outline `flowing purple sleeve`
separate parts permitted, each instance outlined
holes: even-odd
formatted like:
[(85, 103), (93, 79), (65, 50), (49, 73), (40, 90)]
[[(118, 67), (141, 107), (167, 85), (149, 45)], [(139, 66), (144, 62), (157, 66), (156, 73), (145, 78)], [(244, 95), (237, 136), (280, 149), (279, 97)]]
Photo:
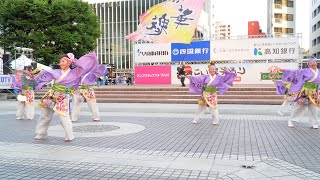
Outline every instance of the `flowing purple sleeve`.
[(95, 52), (93, 52), (88, 54), (87, 54), (79, 58), (78, 60), (74, 61), (74, 65), (76, 66), (74, 70), (73, 70), (78, 77), (82, 76), (87, 73), (90, 72), (94, 72), (98, 66), (98, 60)]
[(303, 69), (291, 70), (285, 69), (284, 71), (283, 69), (283, 74), (282, 79), (283, 81), (291, 83), (290, 89), (289, 92), (296, 92), (301, 90), (303, 86), (305, 81), (304, 80), (304, 75), (308, 72), (307, 69)]
[(190, 76), (189, 92), (193, 94), (197, 94), (200, 95), (202, 94), (205, 83), (206, 75), (193, 75), (195, 76)]
[(277, 80), (276, 83), (276, 90), (277, 94), (282, 95), (284, 95), (286, 91), (286, 87), (282, 80)]
[(36, 77), (34, 79), (37, 83), (37, 84), (35, 88), (36, 91), (38, 91), (47, 83), (53, 80), (54, 79), (53, 72), (55, 70), (48, 70), (50, 71), (42, 70), (40, 74)]
[(237, 76), (237, 74), (226, 70), (224, 71), (223, 80), (222, 78), (223, 83), (229, 85), (229, 86), (233, 86), (233, 82)]
[(108, 71), (105, 65), (99, 65), (99, 66), (93, 74), (94, 74), (95, 78), (97, 78), (107, 73), (105, 72)]
[(101, 65), (94, 71), (96, 72), (90, 72), (84, 81), (84, 84), (90, 84), (95, 82), (97, 78), (103, 75), (104, 75), (107, 70), (105, 65)]
[(298, 69), (294, 70), (284, 69), (283, 71), (282, 80), (286, 82), (292, 82), (293, 79), (298, 75), (303, 73), (304, 71), (304, 69)]
[(238, 74), (225, 70), (224, 73), (224, 75), (219, 75), (216, 77), (218, 82), (218, 84), (216, 86), (218, 89), (220, 95), (224, 94), (229, 88), (231, 86), (233, 86), (233, 82), (235, 79), (237, 75)]

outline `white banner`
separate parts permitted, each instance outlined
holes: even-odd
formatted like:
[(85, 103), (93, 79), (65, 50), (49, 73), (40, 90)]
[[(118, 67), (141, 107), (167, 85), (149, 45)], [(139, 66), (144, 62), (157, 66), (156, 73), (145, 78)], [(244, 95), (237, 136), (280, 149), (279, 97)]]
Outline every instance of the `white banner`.
[(0, 89), (12, 89), (11, 84), (12, 86), (13, 80), (12, 82), (12, 77), (9, 75), (0, 75)]
[[(186, 69), (186, 74), (189, 74), (189, 72), (192, 72), (192, 75), (195, 75), (208, 74), (208, 68), (206, 64), (193, 64), (189, 65), (186, 65), (185, 71)], [(181, 84), (180, 79), (178, 79), (177, 74), (178, 73), (177, 68), (181, 66), (177, 65), (172, 65), (171, 68), (171, 83), (174, 84)], [(189, 84), (189, 79), (186, 78), (185, 81), (186, 84)]]
[(299, 38), (290, 37), (288, 38), (255, 38), (239, 40), (219, 40), (211, 41), (210, 50), (211, 48), (211, 60), (218, 60), (216, 61), (225, 60), (253, 60), (276, 59), (299, 59)]
[(156, 62), (171, 62), (171, 44), (169, 43), (165, 43), (157, 44), (150, 43), (146, 44), (135, 44), (134, 47), (135, 51), (134, 53), (135, 61), (133, 62), (137, 63)]
[[(281, 77), (281, 74), (279, 74), (279, 69), (296, 69), (299, 67), (298, 63), (256, 63), (252, 64), (246, 63), (241, 64), (220, 64), (216, 65), (220, 75), (224, 72), (220, 69), (223, 67), (227, 67), (233, 72), (237, 73), (237, 77), (233, 84), (273, 84), (272, 79)], [(192, 64), (190, 65), (186, 65), (186, 69), (187, 73), (192, 71), (192, 75), (208, 74), (208, 68), (206, 64)], [(172, 84), (181, 84), (180, 79), (177, 78), (177, 68), (180, 65), (172, 65), (171, 72), (172, 70), (172, 78), (171, 80)], [(189, 84), (189, 81), (186, 77), (185, 84)]]

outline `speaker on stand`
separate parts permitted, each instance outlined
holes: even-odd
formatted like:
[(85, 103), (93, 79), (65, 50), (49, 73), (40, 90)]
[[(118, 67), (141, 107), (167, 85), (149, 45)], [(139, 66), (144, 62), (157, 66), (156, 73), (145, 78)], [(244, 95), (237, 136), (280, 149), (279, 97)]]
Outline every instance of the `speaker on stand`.
[(3, 54), (3, 74), (10, 74), (11, 73), (10, 64), (10, 60), (9, 62), (10, 56), (9, 54)]

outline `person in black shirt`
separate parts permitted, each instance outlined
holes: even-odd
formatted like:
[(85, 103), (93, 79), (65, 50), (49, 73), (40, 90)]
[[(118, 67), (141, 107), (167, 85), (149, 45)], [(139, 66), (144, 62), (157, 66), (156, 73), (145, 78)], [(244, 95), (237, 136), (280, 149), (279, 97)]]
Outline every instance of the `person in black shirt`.
[(126, 81), (128, 86), (131, 85), (132, 85), (132, 79), (131, 75), (127, 75), (127, 80)]
[(185, 65), (182, 65), (181, 68), (178, 69), (178, 77), (180, 80), (183, 88), (184, 86), (185, 88), (185, 84), (184, 84), (186, 72), (185, 71)]

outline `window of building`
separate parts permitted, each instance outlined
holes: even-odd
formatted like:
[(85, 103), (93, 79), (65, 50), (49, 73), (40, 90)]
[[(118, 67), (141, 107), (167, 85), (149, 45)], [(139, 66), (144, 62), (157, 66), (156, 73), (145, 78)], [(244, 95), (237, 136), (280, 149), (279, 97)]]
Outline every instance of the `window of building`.
[(274, 3), (277, 4), (282, 4), (282, 0), (274, 0)]
[(292, 1), (287, 1), (287, 7), (294, 7), (294, 2)]
[(282, 14), (278, 13), (275, 13), (274, 16), (276, 18), (280, 18), (281, 19), (282, 18)]
[(318, 15), (320, 12), (320, 4), (318, 7)]
[(317, 25), (317, 29), (319, 29), (320, 27), (320, 21), (318, 21)]
[(312, 15), (313, 19), (317, 14), (317, 10), (314, 10), (313, 13), (313, 17)]
[(274, 5), (276, 9), (282, 9), (282, 0), (275, 0)]
[(317, 39), (317, 44), (320, 44), (320, 35)]
[(282, 14), (276, 13), (274, 15), (275, 20), (274, 18), (275, 23), (281, 23), (282, 21)]
[(282, 28), (279, 28), (275, 27), (274, 30), (275, 33), (282, 33)]
[(285, 33), (288, 34), (292, 34), (293, 32), (293, 28), (285, 28)]
[(286, 21), (293, 21), (293, 14), (286, 14)]
[(316, 23), (313, 27), (312, 25), (312, 32), (316, 31)]
[(312, 47), (316, 45), (316, 40), (315, 38), (312, 42)]

